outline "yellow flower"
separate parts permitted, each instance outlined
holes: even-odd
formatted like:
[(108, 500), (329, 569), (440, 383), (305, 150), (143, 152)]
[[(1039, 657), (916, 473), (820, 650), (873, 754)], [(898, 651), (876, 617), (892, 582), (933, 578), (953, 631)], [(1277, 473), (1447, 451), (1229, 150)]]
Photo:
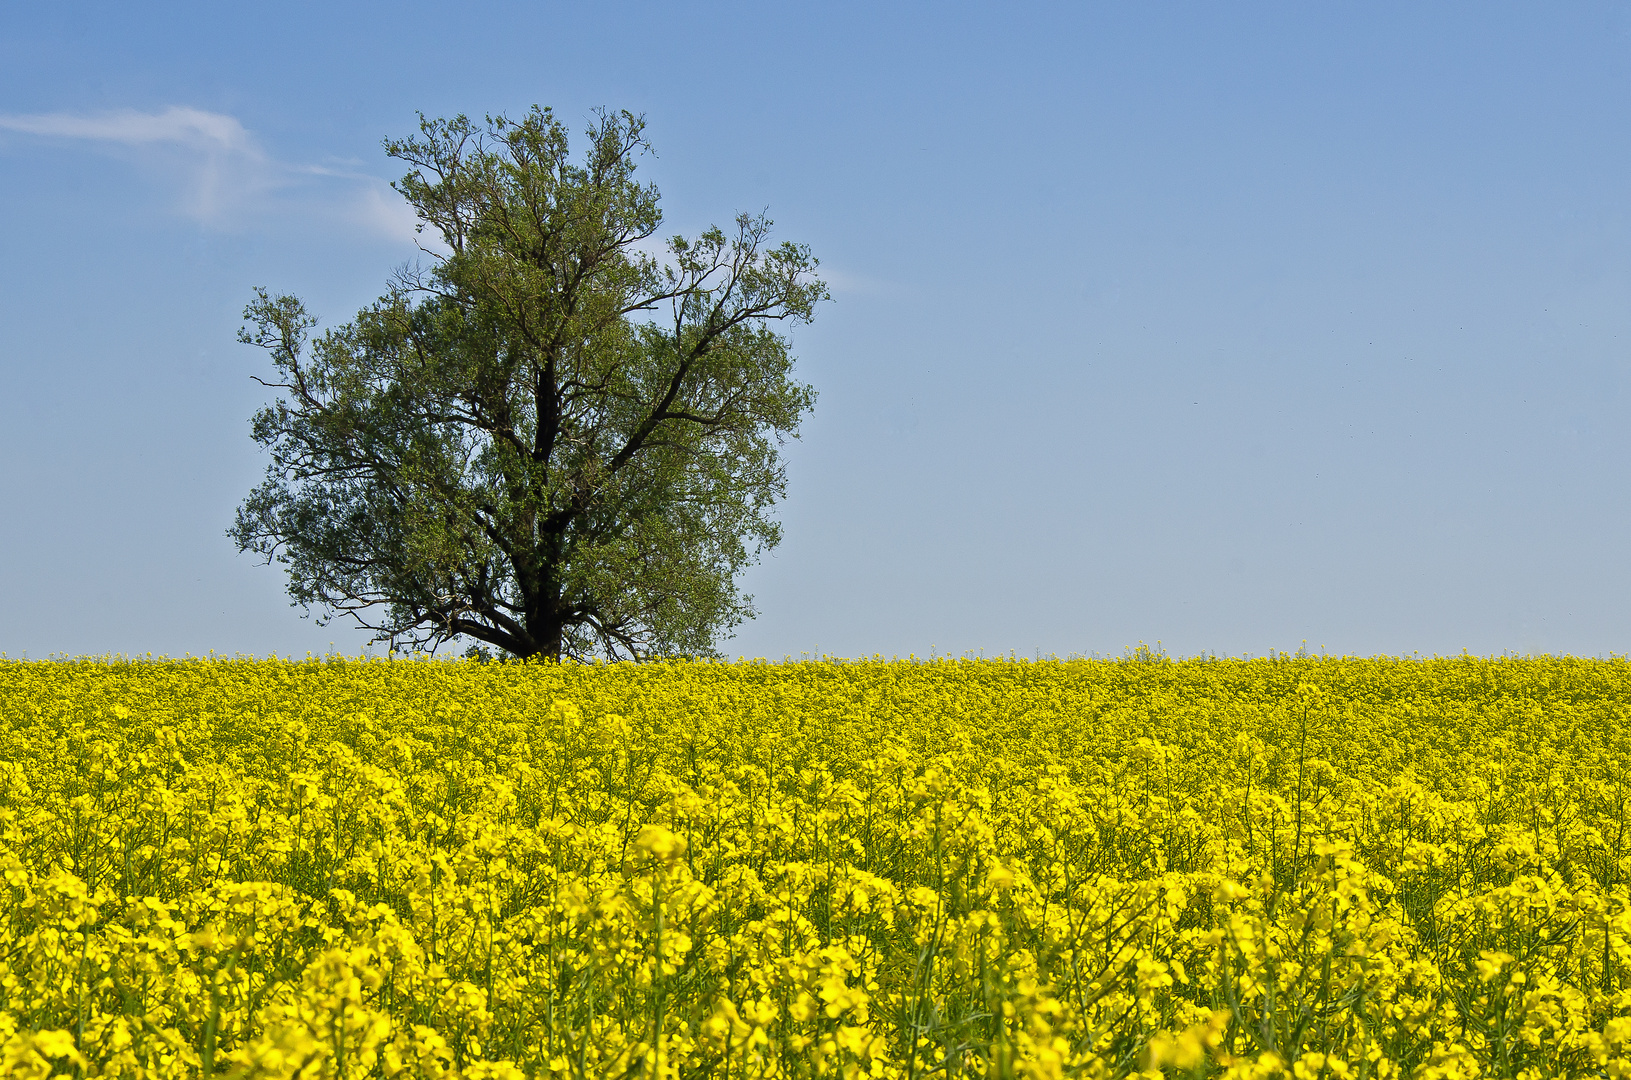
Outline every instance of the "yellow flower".
[(655, 824), (645, 824), (634, 839), (634, 847), (649, 856), (652, 861), (664, 863), (683, 858), (687, 850), (687, 840), (661, 825)]

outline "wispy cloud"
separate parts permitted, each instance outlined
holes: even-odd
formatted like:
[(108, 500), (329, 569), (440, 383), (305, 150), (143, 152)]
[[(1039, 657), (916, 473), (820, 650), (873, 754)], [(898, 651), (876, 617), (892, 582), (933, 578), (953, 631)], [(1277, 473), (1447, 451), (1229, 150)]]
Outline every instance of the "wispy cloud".
[(140, 161), (178, 179), (182, 190), (180, 209), (191, 218), (215, 227), (234, 228), (295, 212), (332, 222), (336, 220), (402, 240), (413, 236), (412, 212), (382, 179), (358, 171), (281, 161), (271, 156), (235, 116), (175, 105), (158, 113), (125, 109), (93, 114), (52, 113), (0, 115), (0, 130), (55, 140), (69, 140), (138, 155)]
[(260, 155), (242, 124), (231, 116), (185, 107), (172, 107), (161, 113), (144, 113), (128, 109), (93, 115), (54, 113), (26, 115), (0, 115), (0, 128), (30, 134), (78, 139), (102, 140), (131, 145), (170, 143)]
[(899, 297), (907, 294), (908, 290), (897, 282), (849, 272), (824, 263), (816, 273), (826, 282), (833, 296)]

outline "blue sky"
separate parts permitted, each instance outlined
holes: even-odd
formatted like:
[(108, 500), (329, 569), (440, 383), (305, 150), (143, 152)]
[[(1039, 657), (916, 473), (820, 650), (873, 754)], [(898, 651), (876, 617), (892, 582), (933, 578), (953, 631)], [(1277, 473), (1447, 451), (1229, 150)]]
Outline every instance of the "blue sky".
[(669, 230), (687, 232), (768, 206), (780, 236), (813, 246), (836, 297), (794, 340), (802, 374), (822, 395), (790, 457), (785, 543), (745, 577), (762, 613), (722, 646), (733, 656), (1115, 653), (1144, 640), (1181, 655), (1309, 648), (1337, 653), (1624, 653), (1631, 644), (1631, 388), (1631, 8), (1624, 4), (705, 5), (89, 4), (11, 5), (0, 28), (0, 180), (8, 221), (0, 309), (0, 653), (356, 653), (366, 636), (289, 608), (280, 572), (236, 553), (223, 530), (265, 465), (247, 431), (265, 361), (233, 338), (253, 285), (300, 294), (328, 325), (347, 320), (415, 250), (380, 139), (413, 131), (417, 114), (517, 112), (544, 103), (580, 129), (596, 106), (645, 113)]

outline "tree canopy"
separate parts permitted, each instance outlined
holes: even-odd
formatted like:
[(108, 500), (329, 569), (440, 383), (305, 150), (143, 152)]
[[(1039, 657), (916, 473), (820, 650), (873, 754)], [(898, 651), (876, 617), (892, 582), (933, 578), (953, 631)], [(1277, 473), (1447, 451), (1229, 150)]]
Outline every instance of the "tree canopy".
[(314, 335), (315, 320), (298, 298), (256, 289), (239, 339), (269, 351), (279, 398), (253, 417), (253, 436), (272, 456), (265, 479), (241, 505), (229, 534), (239, 548), (285, 566), (292, 600), (326, 619), (344, 614), (394, 647), (430, 648), (464, 637), (516, 656), (637, 658), (713, 654), (718, 637), (754, 613), (736, 581), (739, 572), (781, 539), (771, 511), (787, 485), (782, 449), (814, 402), (814, 389), (791, 379), (794, 359), (782, 325), (808, 321), (827, 293), (807, 245), (771, 242), (767, 216), (740, 214), (733, 230), (655, 241), (662, 220), (657, 189), (635, 178), (636, 158), (648, 150), (642, 117), (599, 113), (580, 161), (570, 157), (568, 132), (549, 110), (535, 107), (520, 120), (423, 119), (417, 135), (384, 146), (411, 169), (395, 186), (440, 244), (422, 245), (428, 261), (396, 271), (384, 295), (346, 324)]

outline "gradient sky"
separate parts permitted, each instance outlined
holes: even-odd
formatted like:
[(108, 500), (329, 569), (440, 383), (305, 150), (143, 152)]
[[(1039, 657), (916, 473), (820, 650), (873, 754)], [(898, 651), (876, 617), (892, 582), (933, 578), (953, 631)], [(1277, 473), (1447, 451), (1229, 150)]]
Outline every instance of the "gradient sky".
[(348, 320), (415, 251), (380, 140), (409, 133), (425, 114), (517, 112), (539, 102), (580, 130), (596, 106), (645, 113), (669, 230), (688, 232), (768, 206), (781, 237), (811, 244), (836, 296), (794, 340), (801, 374), (821, 396), (790, 456), (785, 543), (745, 577), (762, 613), (721, 646), (731, 655), (1117, 654), (1143, 640), (1180, 655), (1322, 648), (1333, 653), (1625, 653), (1631, 645), (1631, 434), (1626, 357), (1631, 325), (1631, 5), (1616, 4), (448, 4), (90, 4), (8, 5), (0, 27), (0, 185), (8, 224), (0, 303), (0, 653), (357, 653), (367, 636), (289, 608), (280, 571), (236, 553), (223, 531), (265, 465), (248, 432), (266, 360), (233, 339), (253, 285), (297, 293), (330, 325)]

